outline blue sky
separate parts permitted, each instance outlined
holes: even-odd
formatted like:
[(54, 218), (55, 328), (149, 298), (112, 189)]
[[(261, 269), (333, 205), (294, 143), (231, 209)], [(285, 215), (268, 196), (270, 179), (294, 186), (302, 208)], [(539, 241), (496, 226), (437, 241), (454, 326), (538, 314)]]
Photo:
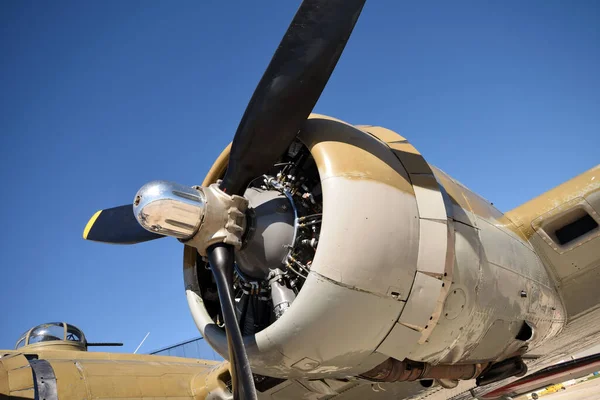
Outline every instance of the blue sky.
[[(1, 177), (0, 220), (4, 224), (0, 249), (1, 348), (11, 347), (21, 332), (41, 322), (64, 319), (82, 328), (91, 341), (124, 341), (121, 351), (132, 352), (147, 332), (151, 331), (141, 353), (199, 335), (186, 306), (182, 274), (182, 246), (175, 240), (161, 240), (130, 247), (85, 242), (81, 237), (86, 221), (96, 210), (130, 202), (139, 187), (152, 179), (168, 179), (191, 185), (200, 183), (212, 162), (231, 139), (247, 103), (299, 3), (295, 1), (227, 2), (106, 1), (34, 2), (26, 0), (0, 3), (0, 171)], [(406, 2), (368, 1), (351, 39), (315, 111), (355, 123), (387, 126), (407, 137), (427, 159), (506, 211), (599, 163), (600, 142), (600, 9), (595, 1), (456, 1)]]

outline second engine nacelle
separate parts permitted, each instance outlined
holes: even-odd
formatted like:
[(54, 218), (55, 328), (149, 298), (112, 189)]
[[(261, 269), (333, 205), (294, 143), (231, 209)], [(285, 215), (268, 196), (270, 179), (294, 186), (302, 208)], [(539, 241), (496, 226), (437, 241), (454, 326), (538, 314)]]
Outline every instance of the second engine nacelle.
[[(283, 217), (260, 220), (262, 214), (250, 215), (248, 241), (238, 258), (238, 290), (247, 297), (239, 301), (240, 315), (252, 317), (242, 324), (248, 356), (255, 373), (276, 377), (341, 378), (365, 373), (390, 358), (440, 364), (495, 362), (520, 354), (559, 333), (565, 321), (564, 307), (547, 271), (526, 238), (506, 217), (489, 203), (426, 162), (417, 150), (401, 136), (384, 128), (365, 126), (355, 127), (327, 117), (312, 115), (299, 135), (307, 156), (298, 156), (300, 149), (290, 149), (291, 157), (302, 158), (303, 170), (318, 169), (318, 182), (305, 181), (306, 191), (294, 191), (301, 184), (284, 185), (298, 177), (273, 174), (261, 179), (265, 185), (254, 190), (271, 190)], [(220, 310), (210, 274), (194, 248), (185, 246), (184, 271), (187, 300), (196, 325), (211, 346), (227, 358), (227, 339), (220, 326)], [(207, 186), (221, 177), (227, 164), (228, 148), (214, 164), (202, 186)], [(302, 201), (323, 209), (320, 217), (311, 221), (297, 214)], [(300, 238), (299, 227), (310, 228), (314, 236)], [(287, 198), (296, 214), (285, 218)], [(272, 269), (257, 270), (250, 260), (267, 265)], [(307, 249), (295, 255), (302, 238)], [(267, 230), (278, 224), (280, 235)], [(282, 265), (273, 267), (283, 255)], [(271, 273), (280, 269), (283, 276)]]

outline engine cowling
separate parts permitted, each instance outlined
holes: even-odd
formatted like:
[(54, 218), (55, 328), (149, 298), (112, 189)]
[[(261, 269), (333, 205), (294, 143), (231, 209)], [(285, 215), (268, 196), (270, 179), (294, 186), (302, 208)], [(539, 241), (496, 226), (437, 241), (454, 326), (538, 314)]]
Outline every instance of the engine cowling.
[[(243, 337), (254, 373), (276, 377), (341, 378), (365, 373), (391, 357), (398, 360), (407, 359), (435, 364), (474, 363), (502, 360), (525, 352), (557, 334), (565, 322), (564, 308), (556, 289), (544, 266), (527, 240), (514, 225), (488, 202), (427, 163), (416, 149), (401, 136), (385, 128), (368, 126), (356, 127), (328, 117), (313, 114), (298, 135), (318, 172), (322, 211), (314, 259), (299, 261), (298, 271), (305, 277), (295, 288), (289, 306), (278, 310), (271, 309), (267, 323)], [(196, 325), (209, 344), (222, 356), (228, 357), (225, 333), (219, 326), (219, 311), (204, 262), (193, 247), (185, 246), (184, 275), (187, 300)], [(227, 164), (229, 146), (216, 161), (202, 185), (207, 186), (221, 177)], [(275, 290), (272, 268), (264, 274), (251, 270), (261, 286)], [(274, 218), (272, 225), (286, 223), (283, 245), (293, 248), (297, 243), (289, 243), (289, 217)], [(274, 307), (269, 293), (258, 288), (251, 294)], [(289, 258), (285, 258), (279, 268), (285, 272)], [(273, 263), (273, 257), (260, 254), (261, 258)], [(277, 188), (266, 182), (263, 190)], [(249, 243), (244, 248), (255, 248), (257, 243)], [(281, 203), (282, 196), (274, 196), (274, 201)], [(260, 233), (269, 227), (264, 222)]]

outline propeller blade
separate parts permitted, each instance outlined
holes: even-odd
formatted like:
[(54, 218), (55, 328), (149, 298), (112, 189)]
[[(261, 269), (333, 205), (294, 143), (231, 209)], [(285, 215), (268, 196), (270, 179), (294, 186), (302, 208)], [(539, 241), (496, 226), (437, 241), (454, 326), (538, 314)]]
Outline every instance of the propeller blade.
[[(250, 181), (270, 168), (290, 145), (317, 102), (329, 79), (347, 42), (366, 0), (304, 0), (291, 23), (254, 93), (241, 120), (234, 138), (225, 175), (219, 186), (224, 191), (231, 195), (241, 195)], [(217, 243), (208, 249), (208, 258), (217, 286), (227, 334), (234, 393), (234, 399), (257, 399), (252, 373), (233, 305), (233, 272), (234, 252), (231, 246)]]
[(257, 395), (255, 390), (252, 372), (243, 342), (242, 335), (236, 317), (233, 301), (234, 297), (232, 287), (233, 289), (234, 250), (232, 246), (220, 243), (209, 247), (208, 252), (209, 265), (214, 276), (221, 305), (228, 342), (231, 370), (234, 400), (242, 399), (257, 400)]
[[(350, 36), (366, 0), (303, 0), (257, 87), (241, 120), (234, 138), (225, 175), (218, 187), (230, 195), (242, 195), (249, 182), (269, 169), (290, 145), (317, 102), (333, 71)], [(252, 373), (234, 308), (233, 280), (234, 248), (230, 245), (218, 242), (207, 249), (209, 262), (218, 290), (228, 341), (234, 399), (257, 399)], [(144, 229), (135, 218), (132, 205), (97, 212), (88, 223), (83, 235), (85, 239), (111, 243), (130, 244), (156, 239), (163, 236)]]
[(318, 100), (349, 38), (366, 0), (304, 0), (299, 8), (254, 93), (241, 120), (233, 141), (227, 171), (220, 188), (230, 194), (242, 195), (250, 180), (263, 173), (273, 165), (294, 139), (303, 123), (308, 117)]
[(87, 240), (115, 244), (135, 244), (160, 238), (165, 236), (148, 231), (141, 226), (136, 219), (133, 212), (133, 205), (130, 204), (98, 211), (91, 217), (86, 226), (83, 233), (83, 238)]

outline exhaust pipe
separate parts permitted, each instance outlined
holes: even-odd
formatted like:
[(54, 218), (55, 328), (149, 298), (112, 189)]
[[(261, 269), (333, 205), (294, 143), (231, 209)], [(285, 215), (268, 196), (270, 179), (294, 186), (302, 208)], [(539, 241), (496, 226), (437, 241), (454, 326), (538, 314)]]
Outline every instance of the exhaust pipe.
[(386, 361), (371, 370), (360, 375), (362, 378), (378, 382), (394, 382), (413, 381), (425, 379), (460, 380), (467, 380), (477, 378), (491, 363), (486, 363), (455, 365), (436, 365), (408, 360), (400, 361), (389, 357)]

